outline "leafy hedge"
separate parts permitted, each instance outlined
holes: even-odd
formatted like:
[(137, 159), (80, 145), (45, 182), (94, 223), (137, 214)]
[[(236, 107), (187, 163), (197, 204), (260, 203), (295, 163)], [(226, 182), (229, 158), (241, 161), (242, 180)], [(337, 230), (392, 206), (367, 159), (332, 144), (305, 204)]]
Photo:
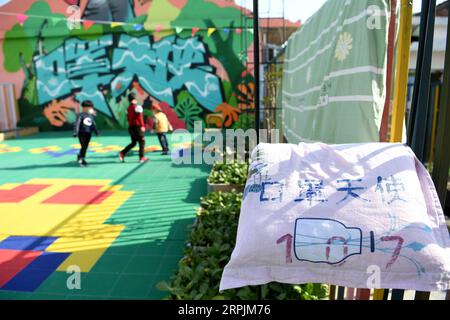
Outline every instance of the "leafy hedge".
[[(181, 300), (219, 299), (248, 300), (258, 299), (257, 287), (247, 287), (239, 289), (228, 290), (219, 294), (219, 286), (223, 270), (230, 258), (235, 242), (241, 203), (242, 193), (226, 193), (218, 192), (209, 194), (201, 200), (201, 208), (197, 214), (197, 219), (188, 238), (188, 244), (184, 252), (184, 256), (179, 262), (179, 269), (172, 277), (169, 284), (165, 282), (160, 282), (157, 287), (161, 290), (170, 292), (168, 299)], [(320, 284), (294, 285), (272, 283), (267, 285), (263, 285), (261, 291), (263, 299), (293, 299), (310, 300), (324, 298), (326, 294), (325, 288)]]
[(208, 182), (216, 184), (226, 184), (245, 185), (247, 177), (248, 171), (248, 163), (243, 163), (219, 164), (214, 165), (209, 177)]

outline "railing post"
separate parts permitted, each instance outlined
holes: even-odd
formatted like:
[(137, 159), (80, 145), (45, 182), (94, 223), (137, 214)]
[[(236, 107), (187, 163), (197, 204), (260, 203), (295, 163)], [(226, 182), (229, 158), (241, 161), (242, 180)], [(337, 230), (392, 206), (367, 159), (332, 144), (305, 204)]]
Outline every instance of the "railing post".
[(384, 108), (382, 116), (382, 120), (379, 134), (380, 142), (388, 142), (388, 136), (389, 116), (391, 108), (392, 82), (394, 74), (393, 75), (394, 69), (393, 71), (395, 48), (395, 38), (396, 16), (397, 0), (390, 0), (390, 15), (389, 24), (387, 53), (386, 84), (386, 95)]
[(254, 96), (255, 102), (254, 100), (255, 112), (255, 127), (258, 145), (260, 141), (259, 131), (260, 127), (260, 57), (259, 26), (259, 13), (258, 0), (253, 0), (253, 36), (254, 44), (253, 42), (254, 52), (254, 75), (255, 87)]
[(330, 285), (329, 300), (336, 300), (336, 286), (334, 285)]
[(337, 300), (344, 300), (345, 292), (345, 287), (339, 286), (338, 289)]
[(429, 97), (431, 78), (431, 66), (433, 49), (434, 31), (436, 4), (436, 0), (422, 0), (422, 7), (420, 27), (420, 34), (416, 72), (412, 105), (411, 108), (411, 115), (410, 128), (408, 136), (408, 143), (414, 151), (419, 160), (423, 163), (424, 159), (425, 136), (429, 103)]
[(390, 290), (379, 289), (375, 289), (374, 292), (373, 296), (373, 300), (384, 300), (384, 297), (385, 291), (389, 291)]
[(429, 300), (430, 298), (430, 292), (416, 291), (415, 296), (415, 300)]
[(440, 98), (440, 94), (441, 90), (440, 89), (441, 84), (439, 81), (435, 88), (435, 92), (434, 95), (435, 95), (433, 111), (433, 119), (431, 131), (431, 136), (430, 151), (429, 162), (432, 163), (434, 162), (434, 156), (435, 150), (436, 138), (438, 115)]
[(370, 300), (371, 289), (357, 289), (356, 298), (356, 300)]
[(404, 290), (397, 289), (393, 289), (392, 291), (391, 300), (403, 300), (404, 296)]
[(412, 28), (412, 15), (413, 11), (412, 4), (412, 0), (401, 0), (399, 35), (397, 56), (396, 77), (394, 91), (394, 96), (390, 142), (402, 142), (403, 129), (403, 125), (405, 117), (406, 102), (407, 96), (407, 89), (409, 70), (410, 52)]
[(450, 149), (448, 146), (448, 142), (450, 139), (450, 65), (450, 16), (449, 19), (447, 29), (447, 39), (445, 61), (445, 66), (440, 100), (439, 115), (437, 127), (436, 147), (435, 148), (433, 171), (432, 177), (437, 190), (442, 207), (445, 207), (449, 167), (450, 161)]

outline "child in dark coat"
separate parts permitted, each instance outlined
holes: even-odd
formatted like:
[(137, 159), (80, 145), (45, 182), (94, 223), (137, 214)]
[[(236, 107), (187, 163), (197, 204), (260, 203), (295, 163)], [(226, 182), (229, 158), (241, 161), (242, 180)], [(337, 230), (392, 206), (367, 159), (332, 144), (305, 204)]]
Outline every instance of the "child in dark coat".
[(86, 154), (93, 132), (98, 136), (98, 132), (95, 121), (94, 117), (95, 113), (94, 107), (92, 102), (88, 100), (82, 102), (82, 112), (78, 114), (77, 118), (74, 124), (74, 129), (73, 136), (78, 137), (81, 147), (80, 151), (78, 155), (77, 160), (78, 164), (83, 167), (87, 165), (86, 159)]

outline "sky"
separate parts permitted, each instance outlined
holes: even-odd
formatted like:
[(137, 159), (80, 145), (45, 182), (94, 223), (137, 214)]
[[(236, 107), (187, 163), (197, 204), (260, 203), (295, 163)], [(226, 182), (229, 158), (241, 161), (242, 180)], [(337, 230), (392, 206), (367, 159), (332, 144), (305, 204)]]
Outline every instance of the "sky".
[[(284, 4), (284, 16), (288, 19), (292, 21), (300, 20), (304, 22), (320, 8), (327, 0), (259, 0), (259, 10), (261, 18), (269, 16), (274, 17), (283, 17), (283, 2)], [(235, 0), (236, 3), (250, 9), (253, 9), (253, 0)], [(420, 12), (422, 0), (413, 0), (414, 12)], [(438, 5), (446, 0), (437, 0)]]
[[(285, 17), (292, 21), (300, 20), (304, 22), (320, 8), (327, 0), (259, 0), (259, 10), (261, 18), (269, 16), (274, 17)], [(236, 3), (252, 10), (253, 4), (253, 0), (235, 0)], [(419, 12), (421, 7), (421, 0), (413, 0), (414, 12)], [(0, 0), (0, 6), (11, 1), (9, 0)], [(438, 5), (446, 0), (437, 0)], [(284, 5), (284, 15), (283, 12), (283, 3)]]

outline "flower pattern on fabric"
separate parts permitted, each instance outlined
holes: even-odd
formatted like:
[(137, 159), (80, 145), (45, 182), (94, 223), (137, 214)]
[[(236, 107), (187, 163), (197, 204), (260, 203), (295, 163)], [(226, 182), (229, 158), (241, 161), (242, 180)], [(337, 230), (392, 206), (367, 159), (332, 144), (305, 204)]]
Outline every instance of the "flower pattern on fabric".
[(345, 60), (350, 53), (352, 49), (353, 45), (352, 46), (353, 40), (352, 35), (344, 31), (339, 37), (335, 53), (335, 58), (341, 62)]

